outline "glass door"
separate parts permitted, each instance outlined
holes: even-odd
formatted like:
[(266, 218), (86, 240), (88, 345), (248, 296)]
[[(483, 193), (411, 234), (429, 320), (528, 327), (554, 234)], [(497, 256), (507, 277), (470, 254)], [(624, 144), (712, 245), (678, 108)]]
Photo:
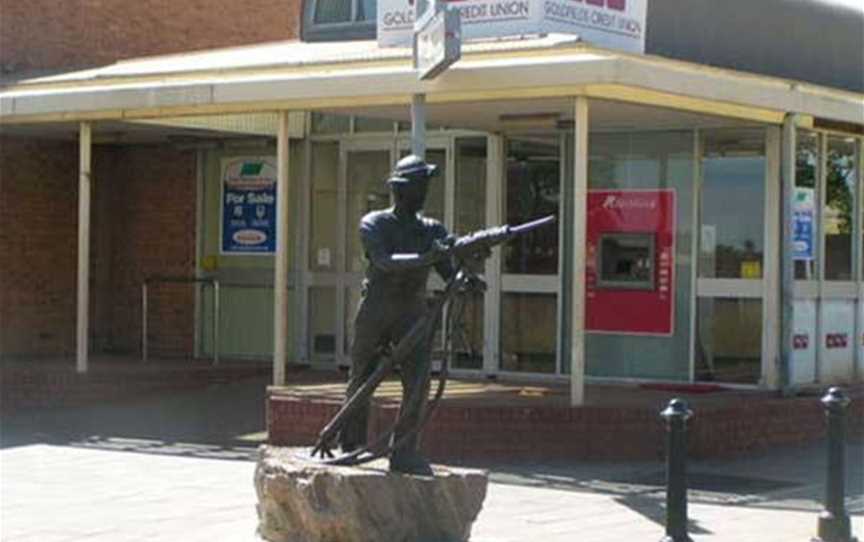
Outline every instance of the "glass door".
[[(410, 153), (410, 141), (401, 138), (395, 141), (343, 140), (316, 141), (310, 142), (308, 247), (305, 312), (307, 358), (313, 366), (350, 366), (350, 348), (353, 337), (353, 322), (360, 299), (365, 262), (357, 227), (363, 214), (392, 205), (386, 180), (396, 159)], [(426, 161), (438, 165), (440, 173), (431, 183), (424, 211), (425, 215), (440, 221), (454, 234), (459, 235), (486, 227), (486, 179), (487, 137), (431, 137), (427, 142)], [(453, 367), (459, 369), (482, 370), (484, 350), (484, 294), (478, 292), (466, 302), (460, 326), (454, 330)], [(433, 272), (428, 286), (432, 290), (441, 289), (445, 283)], [(440, 332), (435, 344), (438, 356), (442, 354), (443, 336)]]
[(347, 365), (346, 356), (350, 342), (350, 328), (345, 322), (352, 320), (359, 296), (363, 273), (363, 253), (357, 233), (360, 218), (369, 211), (389, 207), (390, 201), (386, 180), (391, 169), (394, 153), (392, 144), (366, 144), (332, 140), (312, 142), (309, 174), (309, 220), (307, 273), (306, 280), (306, 340), (308, 361), (314, 366)]
[(763, 324), (765, 320), (764, 283), (766, 223), (765, 216), (775, 216), (767, 209), (766, 184), (767, 171), (766, 154), (766, 133), (764, 129), (707, 130), (702, 137), (699, 250), (698, 265), (699, 278), (697, 288), (698, 298), (696, 334), (695, 380), (748, 384), (759, 384), (762, 378)]
[[(544, 228), (513, 240), (502, 248), (501, 271), (500, 326), (500, 370), (511, 372), (542, 373), (557, 373), (557, 364), (559, 278), (559, 228)], [(561, 141), (556, 133), (508, 137), (505, 143), (505, 156), (503, 198), (505, 222), (512, 225), (558, 213), (561, 193)]]
[(353, 321), (360, 299), (365, 266), (364, 253), (358, 230), (358, 226), (362, 217), (370, 212), (390, 207), (391, 203), (389, 188), (386, 182), (394, 162), (394, 154), (392, 145), (352, 143), (343, 145), (341, 163), (343, 168), (344, 190), (344, 201), (340, 207), (340, 215), (343, 219), (343, 236), (345, 260), (340, 277), (337, 304), (332, 309), (337, 316), (340, 331), (338, 355), (339, 365), (350, 365), (350, 349), (353, 338)]
[[(427, 145), (425, 159), (427, 163), (433, 164), (438, 167), (438, 175), (431, 180), (429, 186), (423, 211), (423, 215), (441, 222), (452, 233), (452, 196), (448, 197), (452, 192), (453, 181), (450, 164), (448, 160), (450, 154), (450, 142), (448, 138), (432, 138), (427, 140)], [(443, 323), (446, 319), (442, 318), (442, 323), (433, 342), (433, 362), (440, 361), (444, 351), (444, 342)], [(430, 274), (428, 289), (435, 291), (441, 291), (444, 287), (444, 282), (434, 271)], [(401, 139), (398, 143), (398, 155), (400, 159), (412, 153), (410, 140)]]

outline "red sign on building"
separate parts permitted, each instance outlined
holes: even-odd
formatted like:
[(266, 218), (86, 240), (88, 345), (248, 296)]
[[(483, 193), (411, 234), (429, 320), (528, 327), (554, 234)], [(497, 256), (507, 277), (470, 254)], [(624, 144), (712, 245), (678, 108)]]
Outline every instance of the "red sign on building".
[(676, 197), (674, 189), (658, 190), (591, 190), (588, 196), (586, 292), (586, 330), (594, 332), (668, 336), (674, 334)]

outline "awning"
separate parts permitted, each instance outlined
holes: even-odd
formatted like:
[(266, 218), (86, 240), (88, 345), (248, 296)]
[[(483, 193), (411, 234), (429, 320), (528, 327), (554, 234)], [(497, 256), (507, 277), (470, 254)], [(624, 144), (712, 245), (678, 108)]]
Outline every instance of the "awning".
[(0, 90), (0, 124), (112, 119), (119, 120), (291, 110), (332, 110), (409, 104), (412, 94), (425, 93), (429, 104), (582, 96), (650, 105), (761, 122), (780, 123), (787, 112), (844, 123), (864, 124), (864, 95), (793, 81), (756, 75), (646, 55), (633, 55), (588, 46), (572, 36), (552, 35), (540, 37), (468, 43), (464, 46), (462, 59), (433, 81), (419, 81), (412, 67), (410, 49), (380, 49), (374, 41), (326, 43), (283, 42), (125, 61), (101, 68), (15, 82)]

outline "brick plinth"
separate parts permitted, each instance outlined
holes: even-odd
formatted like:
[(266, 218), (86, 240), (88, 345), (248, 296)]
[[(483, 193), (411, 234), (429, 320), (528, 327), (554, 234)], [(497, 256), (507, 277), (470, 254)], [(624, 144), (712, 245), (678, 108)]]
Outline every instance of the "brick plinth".
[[(659, 416), (661, 408), (635, 407), (493, 406), (483, 406), (479, 404), (441, 404), (425, 431), (423, 450), (434, 461), (455, 463), (485, 461), (551, 461), (577, 459), (627, 460), (651, 460), (664, 457), (665, 429)], [(694, 457), (719, 457), (768, 449), (773, 446), (802, 443), (825, 437), (824, 413), (816, 396), (789, 399), (762, 398), (741, 405), (739, 400), (731, 399), (728, 405), (711, 406), (698, 410), (690, 423), (689, 454)], [(286, 396), (271, 392), (268, 398), (268, 428), (270, 445), (311, 446), (322, 427), (336, 414), (339, 404), (331, 400)], [(386, 430), (395, 417), (398, 407), (390, 402), (373, 405), (369, 429), (374, 433)], [(854, 438), (864, 437), (864, 397), (859, 396), (849, 410), (850, 435)]]

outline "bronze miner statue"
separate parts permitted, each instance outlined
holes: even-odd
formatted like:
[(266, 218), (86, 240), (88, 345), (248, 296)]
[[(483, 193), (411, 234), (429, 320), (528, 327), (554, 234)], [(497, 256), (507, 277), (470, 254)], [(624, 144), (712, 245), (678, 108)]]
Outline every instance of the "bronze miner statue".
[[(367, 262), (362, 298), (355, 320), (354, 340), (351, 349), (352, 363), (345, 401), (337, 414), (321, 432), (312, 452), (326, 463), (347, 465), (363, 463), (389, 454), (391, 471), (425, 475), (433, 474), (429, 465), (418, 449), (419, 434), (443, 393), (447, 373), (446, 356), (439, 375), (439, 383), (434, 399), (427, 405), (431, 376), (431, 344), (445, 306), (450, 303), (445, 343), (449, 344), (452, 319), (460, 317), (465, 292), (485, 287), (482, 278), (473, 271), (491, 253), (490, 248), (514, 236), (554, 221), (552, 216), (517, 227), (506, 226), (484, 230), (462, 238), (452, 238), (441, 223), (422, 215), (429, 182), (437, 173), (437, 168), (413, 154), (398, 161), (388, 180), (394, 203), (393, 207), (369, 213), (362, 218), (359, 230)], [(371, 398), (376, 388), (397, 363), (401, 369), (403, 392), (401, 407), (394, 426), (370, 445), (367, 441), (367, 424)], [(444, 290), (431, 304), (427, 297), (427, 280), (432, 266), (447, 283)], [(335, 458), (332, 450), (339, 444), (343, 454)]]

